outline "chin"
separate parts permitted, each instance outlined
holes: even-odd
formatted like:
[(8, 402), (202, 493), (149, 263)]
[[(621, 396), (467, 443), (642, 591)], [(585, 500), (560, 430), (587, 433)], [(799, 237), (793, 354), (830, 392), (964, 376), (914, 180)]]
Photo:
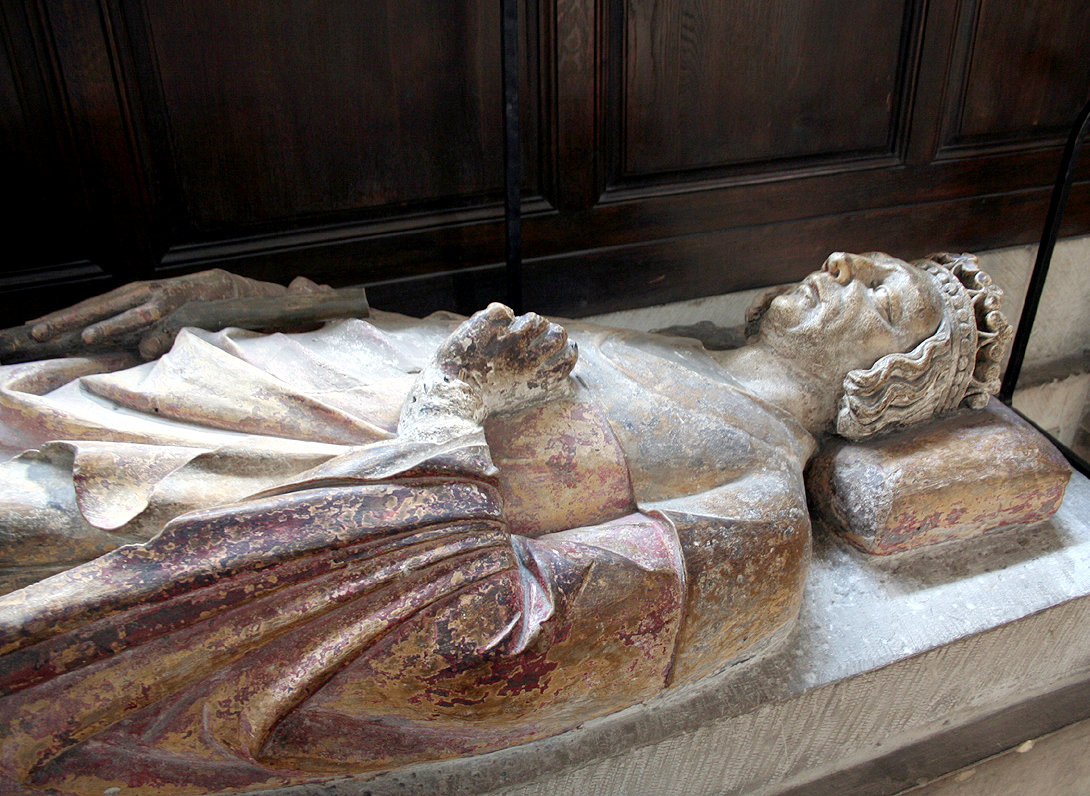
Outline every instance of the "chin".
[(761, 320), (760, 329), (762, 333), (775, 329), (781, 332), (789, 332), (799, 327), (805, 321), (805, 310), (797, 296), (790, 294), (785, 294), (774, 299), (765, 312)]
[(792, 312), (785, 308), (781, 311), (771, 306), (762, 319), (759, 329), (759, 339), (789, 359), (807, 360), (826, 359), (831, 341), (826, 333), (825, 322), (818, 314), (801, 310), (797, 307), (791, 307)]

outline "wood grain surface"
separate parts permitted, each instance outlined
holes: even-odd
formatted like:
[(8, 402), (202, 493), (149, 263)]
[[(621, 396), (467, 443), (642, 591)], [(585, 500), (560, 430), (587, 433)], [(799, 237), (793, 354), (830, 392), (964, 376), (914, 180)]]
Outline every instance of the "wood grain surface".
[[(845, 3), (678, 0), (526, 0), (521, 4), (524, 237), (528, 297), (544, 289), (536, 308), (575, 316), (787, 281), (815, 266), (828, 251), (879, 247), (910, 258), (941, 247), (968, 250), (1032, 241), (1039, 233), (1066, 123), (1090, 94), (1090, 23), (1077, 0), (1050, 3), (974, 0), (939, 5), (918, 0), (855, 0)], [(218, 266), (281, 282), (301, 273), (333, 285), (380, 285), (378, 306), (413, 311), (441, 308), (470, 312), (503, 294), (502, 174), (498, 10), (487, 2), (255, 3), (35, 0), (0, 8), (0, 155), (9, 175), (3, 230), (12, 252), (0, 266), (0, 299), (6, 327), (126, 281)], [(1090, 231), (1090, 192), (1075, 186), (1066, 233)], [(1077, 180), (1090, 181), (1090, 164), (1082, 165)]]

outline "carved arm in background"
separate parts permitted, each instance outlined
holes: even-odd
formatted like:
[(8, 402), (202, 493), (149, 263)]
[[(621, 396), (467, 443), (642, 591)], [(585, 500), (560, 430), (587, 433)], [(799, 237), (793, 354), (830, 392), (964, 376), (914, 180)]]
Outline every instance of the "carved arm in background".
[(299, 276), (288, 286), (254, 280), (216, 268), (180, 277), (132, 283), (31, 321), (23, 326), (0, 330), (0, 362), (6, 364), (80, 354), (87, 352), (127, 350), (137, 351), (145, 359), (153, 359), (168, 350), (181, 328), (191, 327), (217, 331), (231, 325), (256, 331), (289, 331), (306, 329), (328, 320), (351, 317), (367, 317), (369, 309), (364, 288), (331, 289)]

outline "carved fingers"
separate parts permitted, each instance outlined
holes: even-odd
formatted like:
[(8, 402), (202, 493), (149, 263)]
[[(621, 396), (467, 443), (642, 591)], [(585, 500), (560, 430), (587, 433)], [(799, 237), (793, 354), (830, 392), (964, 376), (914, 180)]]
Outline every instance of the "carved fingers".
[(577, 360), (577, 350), (562, 327), (533, 313), (517, 316), (503, 304), (492, 304), (460, 325), (439, 348), (432, 364), (421, 373), (403, 409), (399, 425), (399, 435), (432, 439), (448, 438), (480, 423), (490, 414), (517, 410), (552, 398), (565, 388), (566, 380)]
[(240, 277), (219, 269), (214, 269), (179, 277), (150, 281), (135, 282), (31, 321), (31, 336), (41, 343), (69, 333), (78, 333), (81, 341), (87, 345), (140, 340), (140, 353), (147, 358), (152, 358), (166, 351), (173, 341), (173, 334), (156, 326), (175, 309), (193, 301), (211, 301), (245, 296), (272, 295), (285, 292), (283, 287)]
[(34, 325), (30, 334), (41, 343), (68, 332), (83, 328), (81, 336), (87, 343), (89, 335), (93, 340), (94, 335), (89, 333), (90, 328), (96, 321), (123, 313), (146, 302), (151, 294), (150, 284), (146, 282), (135, 282), (101, 295), (80, 302), (72, 306), (40, 317), (29, 322)]
[(539, 400), (562, 383), (575, 365), (577, 352), (563, 328), (534, 313), (517, 316), (506, 306), (492, 303), (488, 308), (474, 315), (459, 327), (437, 352), (436, 363), (444, 374), (468, 383), (477, 388), (487, 408), (493, 411), (511, 409)]

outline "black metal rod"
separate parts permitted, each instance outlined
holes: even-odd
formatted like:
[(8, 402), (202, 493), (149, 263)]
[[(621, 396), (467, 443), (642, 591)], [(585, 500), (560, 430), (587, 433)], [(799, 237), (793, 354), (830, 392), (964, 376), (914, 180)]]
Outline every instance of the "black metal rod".
[(1076, 120), (1066, 144), (1054, 187), (1039, 247), (1007, 367), (999, 394), (999, 399), (1010, 406), (1016, 388), (1059, 232), (1064, 211), (1074, 177), (1075, 169), (1084, 138), (1090, 125), (1090, 103), (1086, 104)]
[(518, 0), (501, 0), (502, 26), (502, 62), (504, 150), (506, 302), (517, 313), (523, 312), (522, 245), (521, 228), (521, 169), (519, 123), (519, 65)]

